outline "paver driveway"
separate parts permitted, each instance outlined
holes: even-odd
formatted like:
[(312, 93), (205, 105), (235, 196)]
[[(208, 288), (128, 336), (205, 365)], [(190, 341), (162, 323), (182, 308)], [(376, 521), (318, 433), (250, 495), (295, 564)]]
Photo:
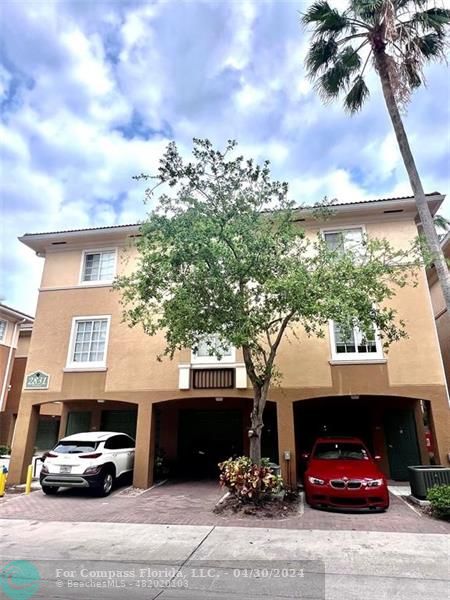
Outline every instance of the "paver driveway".
[(114, 522), (195, 525), (243, 526), (250, 527), (271, 527), (289, 529), (358, 530), (421, 533), (450, 533), (450, 524), (423, 516), (416, 512), (401, 499), (391, 494), (391, 508), (385, 513), (340, 513), (315, 510), (302, 503), (298, 514), (284, 519), (258, 519), (247, 515), (227, 516), (213, 514), (212, 509), (223, 493), (216, 482), (170, 482), (146, 491), (137, 496), (131, 496), (127, 488), (120, 488), (107, 498), (94, 498), (79, 490), (68, 490), (60, 492), (57, 496), (46, 496), (39, 490), (27, 495), (8, 495), (0, 501), (0, 519), (28, 519), (41, 521)]

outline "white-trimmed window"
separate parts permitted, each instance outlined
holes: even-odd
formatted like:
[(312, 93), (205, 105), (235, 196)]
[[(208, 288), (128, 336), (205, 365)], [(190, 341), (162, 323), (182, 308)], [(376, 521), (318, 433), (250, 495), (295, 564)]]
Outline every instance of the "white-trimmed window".
[(72, 323), (72, 327), (67, 364), (67, 368), (97, 368), (106, 367), (106, 357), (110, 323), (110, 315), (104, 316), (75, 317)]
[(107, 249), (101, 250), (84, 251), (82, 260), (81, 279), (81, 283), (89, 284), (101, 282), (105, 283), (112, 282), (115, 276), (116, 272), (117, 253), (116, 249)]
[(323, 230), (322, 234), (327, 245), (330, 249), (337, 252), (348, 251), (352, 251), (357, 253), (361, 251), (363, 245), (364, 235), (364, 231), (362, 227), (355, 227), (351, 228), (347, 228), (332, 230)]
[[(235, 362), (235, 348), (230, 345), (221, 343), (220, 336), (216, 335), (209, 335), (199, 342), (198, 347), (196, 352), (192, 351), (191, 361), (194, 363), (231, 363)], [(220, 358), (218, 358), (216, 352), (220, 353)]]
[(383, 359), (383, 352), (381, 342), (375, 328), (373, 328), (373, 333), (367, 336), (356, 326), (347, 331), (334, 322), (330, 320), (330, 339), (331, 343), (332, 359), (345, 361), (352, 360), (364, 360)]
[(7, 326), (7, 321), (3, 320), (0, 320), (0, 342), (3, 342), (5, 338), (6, 334)]

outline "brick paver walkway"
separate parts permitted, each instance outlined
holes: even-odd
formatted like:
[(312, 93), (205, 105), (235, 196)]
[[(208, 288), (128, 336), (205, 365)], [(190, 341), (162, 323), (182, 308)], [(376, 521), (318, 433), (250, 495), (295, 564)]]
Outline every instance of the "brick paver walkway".
[(223, 492), (215, 482), (170, 482), (133, 497), (120, 488), (107, 498), (94, 498), (79, 490), (62, 491), (56, 496), (45, 496), (40, 490), (27, 495), (8, 495), (0, 500), (0, 519), (30, 519), (40, 521), (61, 521), (150, 523), (163, 524), (268, 527), (291, 529), (355, 530), (424, 533), (450, 533), (450, 524), (415, 513), (402, 499), (391, 494), (391, 508), (385, 513), (341, 513), (315, 510), (302, 504), (299, 514), (283, 519), (260, 519), (246, 515), (232, 516), (216, 515), (211, 511)]

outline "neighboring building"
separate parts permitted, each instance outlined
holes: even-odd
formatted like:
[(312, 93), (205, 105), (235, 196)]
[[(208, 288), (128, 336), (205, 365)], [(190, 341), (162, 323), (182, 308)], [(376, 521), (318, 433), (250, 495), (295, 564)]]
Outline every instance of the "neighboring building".
[[(436, 326), (447, 380), (447, 384), (450, 388), (450, 315), (446, 307), (441, 287), (439, 283), (436, 271), (434, 266), (427, 271), (428, 281)], [(445, 256), (450, 262), (450, 231), (442, 240), (441, 244)]]
[(33, 322), (33, 318), (0, 302), (0, 446), (10, 446), (11, 442), (21, 394)]
[[(156, 360), (164, 347), (163, 333), (148, 338), (140, 327), (129, 328), (122, 320), (119, 292), (112, 289), (113, 276), (132, 271), (137, 254), (132, 241), (140, 234), (137, 224), (89, 229), (24, 235), (20, 240), (45, 260), (27, 368), (34, 389), (23, 390), (16, 426), (9, 479), (11, 483), (22, 481), (31, 458), (42, 407), (52, 405), (61, 411), (59, 435), (91, 429), (122, 431), (136, 436), (135, 487), (148, 487), (152, 481), (155, 455), (164, 456), (174, 470), (182, 474), (207, 472), (218, 460), (248, 451), (248, 431), (253, 392), (247, 379), (240, 349), (230, 348), (220, 362), (202, 348), (194, 355), (189, 348), (177, 353), (173, 360)], [(280, 463), (287, 483), (296, 483), (302, 452), (309, 449), (317, 434), (357, 435), (363, 438), (376, 455), (380, 453), (382, 469), (393, 479), (405, 479), (408, 464), (429, 463), (426, 437), (432, 437), (435, 461), (445, 463), (449, 445), (449, 401), (424, 270), (417, 286), (400, 289), (392, 302), (407, 325), (409, 338), (393, 344), (387, 355), (376, 338), (363, 344), (356, 329), (350, 339), (343, 339), (331, 322), (325, 339), (309, 338), (299, 330), (282, 343), (277, 362), (283, 376), (280, 386), (272, 387), (265, 415), (263, 454)], [(298, 220), (311, 237), (319, 231), (333, 244), (337, 233), (353, 242), (364, 235), (387, 238), (395, 247), (407, 247), (417, 234), (417, 213), (413, 198), (407, 197), (337, 205), (332, 219), (320, 224), (307, 209), (298, 209)], [(444, 199), (437, 193), (428, 196), (429, 206), (434, 214)]]

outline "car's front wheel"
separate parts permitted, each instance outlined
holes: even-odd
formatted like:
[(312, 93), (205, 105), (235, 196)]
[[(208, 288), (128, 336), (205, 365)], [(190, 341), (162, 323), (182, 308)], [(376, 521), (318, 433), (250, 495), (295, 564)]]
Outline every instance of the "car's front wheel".
[(104, 497), (109, 495), (113, 487), (115, 478), (111, 468), (104, 468), (101, 473), (100, 482), (97, 491), (98, 495)]
[(46, 486), (42, 485), (42, 490), (44, 494), (49, 495), (56, 495), (58, 491), (59, 488), (55, 486)]

